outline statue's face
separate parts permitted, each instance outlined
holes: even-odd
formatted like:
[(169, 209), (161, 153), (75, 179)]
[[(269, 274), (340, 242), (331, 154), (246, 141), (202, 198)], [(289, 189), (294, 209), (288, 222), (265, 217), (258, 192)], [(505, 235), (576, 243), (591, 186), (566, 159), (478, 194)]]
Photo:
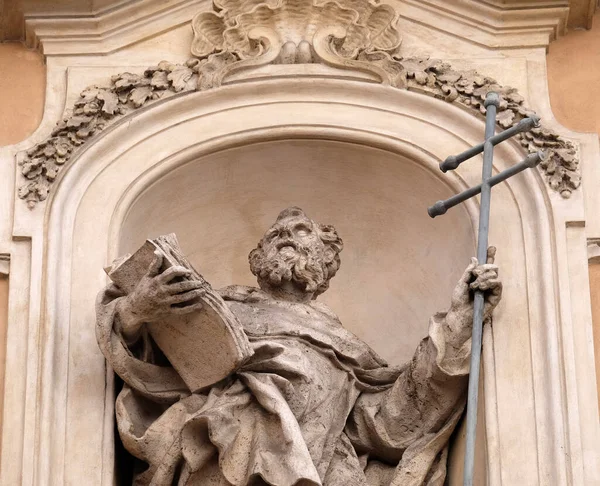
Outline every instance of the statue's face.
[(256, 249), (251, 252), (250, 257), (251, 270), (258, 277), (258, 281), (261, 287), (278, 287), (287, 282), (292, 282), (301, 292), (314, 293), (325, 283), (328, 277), (325, 254), (326, 246), (321, 238), (319, 226), (304, 215), (292, 216), (278, 220), (265, 234)]
[(265, 234), (262, 240), (264, 248), (268, 249), (275, 248), (277, 252), (282, 254), (290, 252), (297, 251), (302, 248), (315, 252), (322, 252), (324, 248), (324, 244), (318, 233), (319, 229), (311, 220), (305, 217), (300, 216), (287, 218), (274, 224)]

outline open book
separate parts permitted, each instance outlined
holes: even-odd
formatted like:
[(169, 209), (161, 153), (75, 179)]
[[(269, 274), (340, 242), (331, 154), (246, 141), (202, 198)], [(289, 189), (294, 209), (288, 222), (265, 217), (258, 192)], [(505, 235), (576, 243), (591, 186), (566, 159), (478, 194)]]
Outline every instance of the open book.
[(148, 241), (132, 255), (118, 260), (105, 270), (112, 281), (126, 293), (130, 293), (148, 270), (155, 257), (156, 249), (163, 254), (163, 265), (161, 272), (172, 266), (178, 265), (185, 267), (191, 271), (190, 277), (178, 277), (176, 281), (191, 280), (198, 280), (204, 283), (206, 294), (200, 299), (203, 304), (202, 309), (186, 315), (175, 315), (163, 321), (146, 324), (151, 336), (191, 391), (195, 392), (214, 384), (235, 371), (252, 353), (248, 340), (243, 331), (240, 324), (223, 300), (191, 265), (181, 251), (175, 234), (168, 234)]

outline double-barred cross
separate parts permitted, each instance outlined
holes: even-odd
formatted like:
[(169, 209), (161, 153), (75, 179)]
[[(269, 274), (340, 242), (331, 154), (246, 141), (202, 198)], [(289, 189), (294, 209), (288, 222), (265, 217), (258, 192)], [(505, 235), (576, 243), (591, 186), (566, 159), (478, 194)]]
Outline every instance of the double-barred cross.
[[(514, 126), (495, 135), (496, 115), (500, 102), (500, 96), (494, 92), (489, 92), (484, 103), (486, 110), (485, 141), (456, 156), (450, 156), (439, 165), (443, 173), (455, 169), (463, 162), (483, 152), (482, 182), (481, 183), (443, 201), (438, 201), (428, 209), (429, 216), (433, 218), (446, 213), (448, 209), (481, 193), (477, 251), (478, 264), (485, 264), (487, 259), (491, 189), (495, 185), (528, 168), (532, 168), (538, 165), (545, 155), (542, 151), (530, 154), (521, 162), (497, 174), (492, 176), (493, 154), (493, 147), (517, 134), (539, 126), (539, 117), (533, 115), (522, 120)], [(473, 482), (474, 455), (477, 418), (478, 387), (483, 329), (484, 292), (479, 290), (474, 294), (474, 310), (469, 382), (466, 418), (467, 423), (463, 486), (472, 486)]]

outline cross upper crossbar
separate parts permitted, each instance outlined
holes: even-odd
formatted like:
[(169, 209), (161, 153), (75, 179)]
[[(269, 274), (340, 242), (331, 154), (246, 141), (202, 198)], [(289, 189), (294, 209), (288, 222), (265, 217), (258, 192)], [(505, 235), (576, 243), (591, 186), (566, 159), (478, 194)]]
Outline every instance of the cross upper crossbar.
[[(540, 118), (536, 115), (531, 115), (527, 118), (523, 119), (518, 123), (512, 127), (502, 132), (491, 137), (487, 142), (491, 143), (494, 146), (508, 139), (517, 134), (530, 130), (535, 127), (539, 127)], [(485, 143), (484, 142), (469, 149), (456, 156), (450, 156), (446, 158), (444, 162), (440, 163), (440, 170), (445, 173), (449, 170), (454, 170), (463, 162), (483, 152)]]
[[(545, 157), (545, 154), (542, 150), (529, 155), (521, 162), (489, 178), (487, 184), (492, 187), (518, 173), (528, 168), (532, 168), (538, 165)], [(482, 189), (482, 184), (479, 184), (445, 200), (441, 201), (437, 201), (434, 205), (428, 208), (428, 213), (431, 218), (445, 214), (447, 210), (468, 199), (480, 193)]]

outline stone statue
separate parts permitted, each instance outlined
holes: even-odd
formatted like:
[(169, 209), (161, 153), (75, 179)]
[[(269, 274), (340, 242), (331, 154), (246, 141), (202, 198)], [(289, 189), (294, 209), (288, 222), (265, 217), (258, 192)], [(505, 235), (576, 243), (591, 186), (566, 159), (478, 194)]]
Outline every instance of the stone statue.
[(442, 486), (445, 478), (448, 442), (465, 406), (469, 367), (473, 288), (486, 291), (486, 320), (500, 300), (502, 287), (492, 258), (483, 266), (473, 259), (455, 289), (449, 310), (431, 317), (428, 337), (422, 340), (409, 364), (390, 368), (371, 348), (344, 328), (332, 310), (314, 299), (326, 290), (339, 267), (342, 242), (335, 229), (309, 219), (300, 208), (285, 209), (249, 256), (251, 271), (257, 278), (260, 289), (234, 285), (218, 291), (242, 327), (254, 354), (232, 374), (199, 394), (190, 392), (146, 330), (148, 323), (157, 323), (169, 316), (197, 311), (199, 304), (180, 306), (204, 294), (199, 281), (175, 282), (189, 270), (176, 266), (161, 274), (159, 256), (134, 291), (127, 294), (112, 284), (97, 297), (98, 342), (106, 358), (125, 383), (115, 403), (118, 428), (124, 446), (138, 461), (134, 485), (189, 485), (358, 486), (363, 485)]

